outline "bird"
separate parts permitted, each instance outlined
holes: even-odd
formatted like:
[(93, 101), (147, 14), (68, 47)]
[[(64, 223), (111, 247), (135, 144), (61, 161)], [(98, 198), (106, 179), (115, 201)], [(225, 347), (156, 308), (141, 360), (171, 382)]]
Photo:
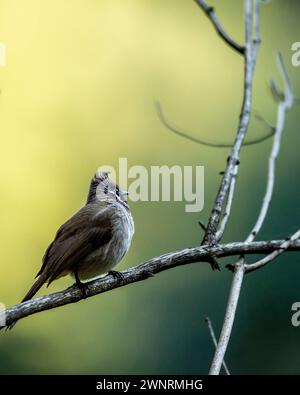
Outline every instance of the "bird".
[(113, 269), (121, 260), (127, 252), (130, 246), (134, 232), (134, 223), (128, 203), (125, 199), (128, 193), (122, 191), (116, 183), (109, 178), (109, 172), (97, 171), (90, 184), (87, 200), (85, 205), (59, 228), (54, 239), (46, 250), (42, 260), (42, 265), (36, 276), (36, 280), (21, 302), (29, 301), (46, 282), (48, 287), (54, 280), (69, 274), (74, 277), (77, 285), (81, 289), (83, 297), (87, 297), (87, 288), (83, 281), (91, 279), (107, 273), (113, 275), (120, 281), (124, 280), (123, 275)]

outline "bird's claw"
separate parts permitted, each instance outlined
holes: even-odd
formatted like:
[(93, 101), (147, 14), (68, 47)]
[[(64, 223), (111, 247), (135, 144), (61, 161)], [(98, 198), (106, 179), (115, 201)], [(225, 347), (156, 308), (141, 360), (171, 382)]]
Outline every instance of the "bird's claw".
[(73, 284), (74, 285), (70, 287), (67, 289), (74, 287), (75, 287), (80, 290), (81, 294), (81, 298), (84, 299), (86, 299), (89, 295), (89, 291), (88, 286), (81, 282), (77, 282)]

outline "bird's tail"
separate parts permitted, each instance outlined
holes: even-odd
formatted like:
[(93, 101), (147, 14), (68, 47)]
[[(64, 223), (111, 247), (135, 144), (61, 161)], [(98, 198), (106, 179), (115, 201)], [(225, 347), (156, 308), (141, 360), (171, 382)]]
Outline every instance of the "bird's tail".
[(45, 272), (43, 272), (35, 282), (33, 285), (22, 300), (21, 303), (29, 300), (37, 293), (42, 286), (47, 280), (48, 278), (48, 274)]
[[(38, 291), (47, 280), (48, 278), (48, 274), (44, 272), (39, 277), (35, 282), (33, 285), (22, 300), (21, 303), (22, 303), (31, 299)], [(17, 322), (17, 320), (7, 325), (7, 329), (12, 329), (15, 325)]]

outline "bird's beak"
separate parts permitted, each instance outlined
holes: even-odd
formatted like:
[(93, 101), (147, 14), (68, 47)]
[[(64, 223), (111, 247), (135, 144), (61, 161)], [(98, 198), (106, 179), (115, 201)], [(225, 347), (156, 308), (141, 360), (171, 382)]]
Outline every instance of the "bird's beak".
[(127, 191), (123, 191), (122, 194), (122, 196), (128, 196), (129, 194), (129, 192)]

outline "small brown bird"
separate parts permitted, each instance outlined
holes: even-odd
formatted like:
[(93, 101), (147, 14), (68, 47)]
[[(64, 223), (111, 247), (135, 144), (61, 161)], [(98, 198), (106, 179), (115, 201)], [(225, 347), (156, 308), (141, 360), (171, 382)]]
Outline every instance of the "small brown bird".
[(42, 266), (37, 275), (38, 278), (22, 301), (26, 301), (32, 298), (45, 282), (50, 284), (55, 280), (68, 274), (74, 276), (77, 284), (86, 297), (84, 284), (79, 280), (86, 280), (107, 273), (117, 276), (119, 280), (123, 280), (120, 272), (112, 270), (120, 261), (129, 249), (134, 231), (134, 224), (128, 203), (123, 199), (127, 192), (122, 192), (116, 183), (110, 180), (107, 172), (98, 172), (91, 181), (86, 205), (60, 227), (53, 241), (46, 250), (42, 262)]

